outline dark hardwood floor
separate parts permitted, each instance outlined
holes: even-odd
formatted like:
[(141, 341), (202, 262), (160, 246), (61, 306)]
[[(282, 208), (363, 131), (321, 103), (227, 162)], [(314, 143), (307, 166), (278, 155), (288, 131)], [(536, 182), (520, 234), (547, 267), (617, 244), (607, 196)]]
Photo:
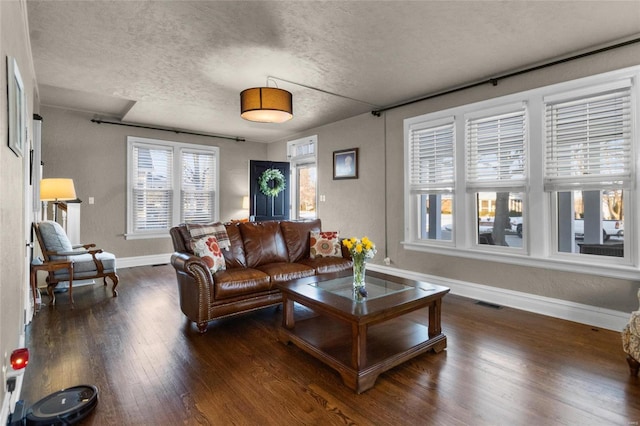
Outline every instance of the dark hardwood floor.
[[(201, 336), (180, 312), (173, 268), (166, 266), (121, 269), (118, 299), (102, 284), (74, 289), (75, 309), (71, 310), (66, 294), (58, 294), (56, 307), (44, 306), (27, 329), (27, 344), (31, 351), (31, 361), (26, 370), (22, 396), (28, 406), (58, 389), (84, 384), (95, 384), (100, 390), (98, 408), (82, 423), (86, 425), (489, 425), (637, 425), (640, 420), (640, 380), (630, 376), (619, 333), (506, 308), (496, 309), (476, 304), (474, 300), (448, 295), (444, 298), (442, 318), (443, 332), (448, 336), (448, 348), (440, 354), (426, 353), (381, 375), (373, 389), (359, 395), (344, 386), (338, 373), (292, 345), (280, 344), (276, 338), (282, 312), (273, 308), (211, 323), (207, 333)], [(426, 314), (420, 311), (413, 319), (425, 322)], [(299, 308), (295, 315), (312, 315), (310, 311)]]

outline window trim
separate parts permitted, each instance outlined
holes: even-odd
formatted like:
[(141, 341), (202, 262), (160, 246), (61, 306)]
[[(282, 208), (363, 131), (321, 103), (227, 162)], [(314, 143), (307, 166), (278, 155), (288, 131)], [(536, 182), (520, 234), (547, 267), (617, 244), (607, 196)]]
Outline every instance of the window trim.
[(124, 235), (126, 240), (141, 239), (170, 238), (169, 229), (162, 229), (150, 231), (134, 231), (133, 226), (134, 211), (133, 206), (133, 184), (134, 180), (133, 153), (134, 146), (147, 146), (153, 148), (165, 149), (169, 148), (173, 151), (172, 186), (172, 222), (170, 226), (176, 226), (181, 222), (182, 208), (181, 203), (182, 155), (183, 151), (213, 154), (215, 158), (215, 179), (216, 185), (214, 203), (214, 216), (211, 221), (219, 221), (220, 179), (220, 166), (219, 147), (170, 141), (132, 136), (127, 136), (127, 161), (126, 166), (127, 170), (126, 191), (126, 231)]
[[(404, 154), (405, 177), (404, 182), (404, 204), (405, 208), (404, 239), (401, 243), (404, 249), (487, 261), (573, 272), (577, 270), (589, 274), (616, 278), (637, 280), (640, 264), (638, 250), (640, 207), (637, 193), (640, 172), (633, 176), (634, 188), (625, 190), (625, 257), (592, 256), (569, 253), (557, 253), (557, 246), (553, 234), (555, 228), (552, 198), (554, 193), (544, 191), (544, 179), (545, 107), (547, 100), (556, 97), (565, 98), (567, 93), (593, 93), (599, 86), (621, 84), (627, 81), (632, 81), (631, 98), (632, 117), (631, 121), (634, 162), (639, 161), (640, 142), (637, 116), (640, 111), (640, 65), (499, 97), (405, 119)], [(477, 246), (473, 242), (474, 197), (466, 192), (465, 160), (466, 123), (463, 117), (481, 115), (485, 111), (526, 101), (528, 153), (527, 167), (526, 204), (522, 219), (525, 229), (544, 229), (546, 232), (525, 232), (522, 252), (512, 250), (505, 252), (498, 247)], [(412, 196), (408, 182), (409, 158), (407, 132), (407, 125), (437, 120), (448, 116), (456, 117), (456, 133), (463, 132), (456, 137), (456, 183), (454, 193), (454, 232), (452, 244), (416, 239), (412, 233), (417, 217), (417, 210), (411, 204)]]

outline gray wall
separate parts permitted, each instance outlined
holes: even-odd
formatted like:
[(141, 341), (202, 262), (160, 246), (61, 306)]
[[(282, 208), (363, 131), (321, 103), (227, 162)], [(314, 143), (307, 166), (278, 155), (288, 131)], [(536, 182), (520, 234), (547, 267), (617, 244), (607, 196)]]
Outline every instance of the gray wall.
[[(126, 228), (126, 148), (127, 136), (133, 136), (220, 147), (220, 220), (225, 221), (249, 216), (247, 211), (242, 211), (242, 197), (248, 194), (248, 164), (251, 159), (261, 160), (267, 157), (267, 145), (258, 143), (242, 142), (162, 131), (91, 123), (92, 114), (43, 106), (40, 111), (43, 117), (42, 144), (43, 177), (65, 177), (74, 179), (77, 195), (83, 202), (81, 206), (81, 242), (92, 242), (107, 251), (111, 251), (119, 257), (130, 257), (170, 253), (174, 250), (169, 238), (159, 239), (125, 240), (124, 235)], [(95, 205), (88, 204), (88, 197), (94, 197)]]
[[(625, 280), (477, 260), (405, 250), (402, 243), (404, 237), (403, 226), (404, 209), (403, 190), (404, 165), (403, 160), (403, 119), (574, 79), (640, 64), (640, 46), (635, 45), (501, 81), (497, 87), (487, 85), (388, 111), (380, 119), (366, 114), (295, 135), (292, 139), (314, 134), (318, 135), (319, 194), (327, 194), (327, 203), (320, 203), (318, 210), (325, 228), (337, 229), (358, 235), (369, 234), (380, 249), (373, 263), (381, 263), (385, 256), (391, 257), (393, 267), (406, 270), (554, 298), (626, 312), (638, 309), (636, 293), (640, 283), (635, 280)], [(359, 147), (362, 161), (360, 165), (361, 179), (347, 183), (331, 180), (332, 150)], [(269, 146), (269, 155), (274, 157), (283, 151), (286, 141), (280, 141)]]
[[(339, 230), (343, 236), (368, 236), (377, 244), (379, 251), (374, 262), (381, 263), (385, 255), (392, 259), (392, 266), (407, 270), (539, 295), (621, 311), (631, 311), (637, 308), (636, 292), (639, 282), (549, 270), (411, 251), (403, 249), (403, 119), (417, 115), (634, 65), (640, 64), (640, 46), (633, 46), (502, 81), (497, 87), (488, 85), (389, 111), (378, 119), (369, 113), (290, 136), (290, 140), (314, 134), (318, 134), (318, 193), (326, 196), (326, 202), (318, 204), (318, 212), (325, 230)], [(45, 163), (45, 176), (52, 177), (67, 174), (77, 181), (79, 198), (96, 197), (95, 206), (82, 205), (82, 236), (85, 241), (93, 240), (122, 257), (170, 252), (170, 241), (144, 240), (125, 241), (122, 236), (125, 226), (125, 142), (128, 135), (220, 145), (223, 170), (221, 174), (221, 219), (226, 220), (240, 216), (240, 199), (246, 192), (248, 159), (286, 160), (286, 139), (267, 145), (215, 140), (167, 133), (91, 124), (89, 115), (43, 107), (43, 159)], [(336, 149), (360, 148), (359, 180), (334, 180), (332, 176), (332, 154)], [(60, 146), (65, 154), (56, 153)]]

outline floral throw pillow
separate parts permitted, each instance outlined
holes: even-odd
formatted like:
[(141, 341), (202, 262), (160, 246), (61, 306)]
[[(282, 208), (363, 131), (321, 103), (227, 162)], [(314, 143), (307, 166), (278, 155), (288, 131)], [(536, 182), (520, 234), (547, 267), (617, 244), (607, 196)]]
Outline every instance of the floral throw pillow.
[(339, 232), (322, 232), (310, 231), (310, 258), (329, 257), (342, 257), (339, 235)]
[(202, 259), (207, 265), (211, 271), (211, 273), (226, 269), (224, 257), (222, 253), (216, 237), (210, 235), (192, 241), (192, 247), (194, 254)]

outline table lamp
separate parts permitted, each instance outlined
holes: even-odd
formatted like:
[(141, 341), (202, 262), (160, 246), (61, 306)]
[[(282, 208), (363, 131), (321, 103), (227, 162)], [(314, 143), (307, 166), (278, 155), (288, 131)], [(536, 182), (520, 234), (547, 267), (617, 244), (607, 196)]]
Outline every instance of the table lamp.
[(46, 210), (46, 202), (53, 201), (55, 205), (54, 208), (54, 221), (57, 221), (57, 215), (58, 205), (60, 201), (74, 200), (77, 198), (73, 180), (66, 178), (49, 178), (45, 179), (42, 179), (40, 185), (40, 199), (45, 202), (45, 212)]

